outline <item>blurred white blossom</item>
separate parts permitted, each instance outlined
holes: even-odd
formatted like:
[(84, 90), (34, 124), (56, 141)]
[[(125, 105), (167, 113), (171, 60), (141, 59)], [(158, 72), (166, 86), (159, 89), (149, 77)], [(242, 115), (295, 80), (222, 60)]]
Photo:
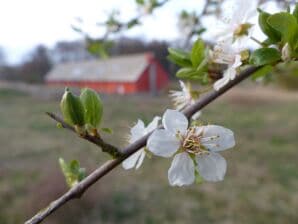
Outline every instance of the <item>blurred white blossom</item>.
[[(152, 121), (146, 128), (142, 120), (138, 120), (137, 124), (133, 127), (132, 127), (130, 131), (131, 135), (130, 136), (129, 143), (132, 143), (136, 141), (147, 134), (151, 132), (158, 127), (158, 123), (160, 119), (160, 117), (156, 116)], [(137, 169), (140, 167), (146, 155), (146, 152), (144, 148), (142, 148), (129, 157), (125, 160), (123, 161), (122, 165), (124, 169), (130, 169), (134, 167)]]
[[(196, 99), (198, 98), (198, 94), (192, 90), (190, 83), (184, 83), (183, 81), (179, 80), (180, 88), (181, 86), (181, 91), (179, 91), (171, 90), (169, 95), (174, 104), (175, 108), (180, 111), (191, 105), (195, 103)], [(193, 119), (198, 119), (201, 114), (201, 112), (199, 110), (197, 113), (193, 115)]]
[(229, 40), (236, 41), (243, 43), (247, 42), (248, 37), (252, 35), (252, 29), (253, 25), (251, 22), (252, 18), (256, 15), (256, 11), (258, 4), (258, 0), (231, 0), (233, 1), (228, 1), (229, 5), (227, 7), (228, 10), (224, 10), (222, 11), (227, 12), (219, 23), (219, 26), (215, 28), (214, 36), (216, 37), (218, 41), (225, 41)]
[(177, 91), (171, 90), (169, 95), (173, 102), (175, 107), (177, 110), (181, 110), (188, 106), (193, 104), (195, 101), (191, 93), (191, 87), (189, 83), (185, 84), (183, 81), (179, 80), (180, 88), (181, 86), (181, 91)]
[(226, 70), (224, 71), (223, 76), (223, 77), (215, 82), (213, 86), (216, 91), (217, 91), (227, 84), (229, 81), (235, 79), (237, 72), (238, 68), (242, 65), (242, 57), (245, 53), (246, 49), (241, 46), (241, 44), (233, 44), (229, 41), (223, 41), (218, 44), (214, 47), (213, 51), (210, 52), (210, 60), (215, 63), (224, 64), (228, 66)]

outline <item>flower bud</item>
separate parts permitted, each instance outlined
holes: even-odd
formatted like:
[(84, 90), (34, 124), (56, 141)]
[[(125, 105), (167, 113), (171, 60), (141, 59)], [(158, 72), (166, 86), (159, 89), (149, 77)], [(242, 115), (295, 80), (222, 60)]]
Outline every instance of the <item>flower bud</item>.
[(64, 119), (68, 124), (73, 125), (82, 126), (85, 124), (84, 113), (84, 108), (82, 103), (79, 97), (76, 96), (71, 93), (67, 87), (62, 98), (60, 105), (61, 111), (63, 115)]
[(84, 107), (84, 112), (85, 120), (86, 124), (88, 124), (96, 128), (98, 127), (101, 121), (103, 113), (103, 105), (101, 99), (97, 93), (93, 90), (88, 88), (86, 88), (81, 91), (80, 99)]

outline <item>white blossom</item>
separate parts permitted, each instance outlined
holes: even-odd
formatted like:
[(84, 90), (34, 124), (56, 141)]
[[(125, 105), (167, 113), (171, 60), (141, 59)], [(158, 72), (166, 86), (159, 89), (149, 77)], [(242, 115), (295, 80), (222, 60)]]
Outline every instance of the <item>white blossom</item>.
[(232, 131), (223, 127), (215, 125), (188, 127), (189, 123), (184, 114), (175, 110), (167, 110), (163, 116), (162, 121), (164, 128), (155, 130), (149, 138), (147, 142), (147, 148), (155, 155), (168, 158), (174, 156), (170, 169), (168, 171), (168, 177), (170, 185), (177, 186), (189, 185), (193, 183), (195, 179), (195, 170), (199, 173), (204, 180), (213, 182), (223, 180), (226, 172), (227, 165), (225, 160), (218, 152), (234, 147), (235, 144), (234, 135)]
[(213, 88), (217, 91), (224, 86), (231, 80), (235, 79), (237, 72), (238, 68), (242, 65), (242, 54), (245, 50), (245, 49), (242, 45), (238, 44), (232, 44), (230, 40), (225, 42), (221, 42), (215, 46), (213, 51), (211, 51), (210, 56), (210, 60), (216, 63), (223, 64), (225, 64), (229, 67), (223, 72), (223, 77), (215, 82)]
[[(171, 90), (169, 95), (173, 102), (176, 109), (180, 111), (191, 105), (195, 103), (197, 97), (195, 97), (193, 92), (192, 91), (190, 84), (185, 84), (183, 81), (179, 80), (180, 88), (181, 86), (181, 91), (177, 91)], [(198, 119), (201, 114), (201, 112), (199, 110), (197, 113), (193, 115), (193, 119)]]
[(234, 1), (229, 1), (230, 5), (229, 4), (227, 8), (231, 11), (224, 9), (223, 11), (229, 13), (222, 20), (220, 24), (216, 29), (215, 35), (218, 39), (218, 41), (235, 40), (245, 43), (251, 35), (252, 27), (251, 21), (252, 17), (256, 15), (256, 10), (258, 2), (257, 0), (232, 0)]
[(170, 90), (170, 94), (169, 95), (173, 102), (174, 102), (174, 106), (175, 106), (177, 110), (181, 110), (188, 106), (193, 104), (195, 101), (191, 94), (191, 88), (189, 84), (185, 84), (183, 81), (179, 80), (180, 88), (181, 86), (181, 91), (178, 91)]
[[(151, 132), (158, 127), (158, 123), (160, 119), (160, 117), (156, 116), (152, 121), (146, 128), (142, 120), (138, 120), (137, 124), (133, 127), (131, 129), (130, 133), (131, 133), (129, 141), (129, 143), (132, 143), (136, 141), (147, 134)], [(124, 169), (130, 169), (134, 167), (137, 169), (140, 167), (146, 155), (146, 152), (144, 148), (142, 148), (129, 157), (125, 160), (123, 161), (122, 165)]]

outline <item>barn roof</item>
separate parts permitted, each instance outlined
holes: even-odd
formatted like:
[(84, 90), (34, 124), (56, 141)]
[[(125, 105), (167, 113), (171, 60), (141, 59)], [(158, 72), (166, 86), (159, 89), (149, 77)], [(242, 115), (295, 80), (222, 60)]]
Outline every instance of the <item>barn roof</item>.
[(106, 81), (129, 82), (133, 82), (137, 80), (149, 64), (150, 53), (145, 53), (143, 54), (139, 54), (120, 56), (99, 60), (92, 60), (81, 62), (72, 62), (61, 64), (56, 65), (46, 76), (46, 81)]

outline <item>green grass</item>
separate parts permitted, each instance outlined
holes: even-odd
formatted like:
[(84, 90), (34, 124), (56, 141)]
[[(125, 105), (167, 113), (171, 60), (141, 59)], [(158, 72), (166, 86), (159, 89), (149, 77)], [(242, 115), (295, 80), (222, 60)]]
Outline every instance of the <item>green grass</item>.
[[(80, 224), (111, 223), (169, 223), (173, 224), (186, 223), (261, 224), (298, 223), (298, 155), (297, 151), (298, 139), (298, 105), (296, 100), (289, 99), (274, 101), (275, 96), (262, 99), (249, 100), (226, 97), (209, 106), (203, 112), (202, 121), (223, 125), (233, 130), (236, 134), (237, 146), (233, 149), (222, 153), (228, 162), (228, 171), (224, 182), (215, 184), (209, 183), (182, 188), (173, 188), (168, 185), (167, 176), (170, 160), (159, 158), (147, 159), (139, 171), (124, 171), (120, 166), (94, 186), (80, 199), (68, 204), (44, 222), (51, 224), (66, 223)], [(56, 124), (45, 115), (45, 111), (59, 112), (59, 104), (55, 101), (42, 101), (11, 90), (0, 90), (1, 105), (0, 112), (0, 223), (14, 224), (21, 223), (64, 192), (66, 188), (63, 177), (59, 170), (58, 159), (62, 155), (66, 160), (79, 159), (82, 165), (90, 172), (108, 158), (95, 146), (82, 140), (66, 130), (56, 128)], [(139, 118), (149, 121), (153, 116), (158, 115), (168, 107), (169, 102), (166, 96), (155, 98), (147, 96), (122, 97), (116, 96), (104, 96), (105, 109), (104, 126), (114, 129), (114, 134), (103, 136), (115, 145), (125, 146), (128, 128)]]

